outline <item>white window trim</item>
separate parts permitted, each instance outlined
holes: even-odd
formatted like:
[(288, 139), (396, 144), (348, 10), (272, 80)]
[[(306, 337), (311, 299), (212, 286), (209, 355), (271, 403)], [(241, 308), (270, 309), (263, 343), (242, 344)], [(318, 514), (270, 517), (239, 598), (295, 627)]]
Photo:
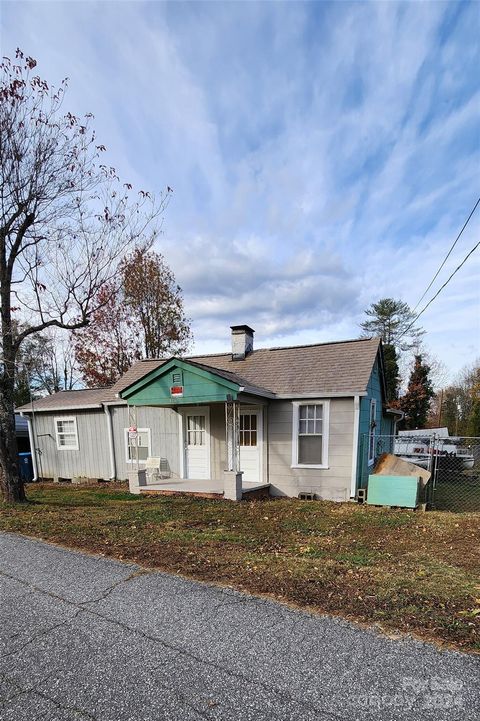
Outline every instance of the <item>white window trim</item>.
[[(292, 401), (293, 408), (292, 419), (292, 461), (291, 468), (322, 469), (329, 469), (328, 457), (329, 443), (329, 421), (330, 401), (322, 399), (312, 399), (304, 401)], [(323, 405), (322, 432), (322, 454), (323, 464), (302, 464), (298, 462), (298, 437), (299, 415), (299, 407), (307, 405)]]
[[(373, 466), (375, 459), (375, 453), (376, 425), (372, 429), (371, 427), (372, 417), (372, 407), (373, 409), (373, 419), (376, 424), (377, 409), (377, 401), (375, 398), (371, 398), (369, 406), (369, 414), (368, 441), (368, 447), (367, 451), (368, 455), (368, 466)], [(370, 441), (372, 435), (373, 437), (373, 455), (374, 456), (370, 457)]]
[[(57, 450), (62, 451), (79, 451), (79, 443), (78, 434), (77, 421), (76, 417), (70, 416), (64, 416), (60, 417), (54, 417), (55, 434), (56, 440)], [(66, 421), (70, 422), (73, 421), (74, 425), (74, 429), (76, 441), (75, 445), (60, 445), (59, 439), (60, 435), (65, 435), (58, 431), (58, 422), (64, 422)]]
[[(125, 450), (125, 459), (127, 464), (137, 463), (136, 459), (130, 459), (128, 451), (129, 448), (128, 439), (129, 428), (124, 428)], [(152, 456), (151, 451), (151, 428), (137, 428), (137, 432), (146, 433), (148, 434), (148, 457)], [(139, 463), (143, 463), (146, 461), (139, 461)]]

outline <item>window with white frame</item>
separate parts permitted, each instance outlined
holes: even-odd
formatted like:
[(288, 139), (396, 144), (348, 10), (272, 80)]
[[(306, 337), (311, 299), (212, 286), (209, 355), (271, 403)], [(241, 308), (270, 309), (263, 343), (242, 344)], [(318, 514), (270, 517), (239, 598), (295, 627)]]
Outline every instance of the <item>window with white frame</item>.
[(63, 417), (54, 419), (56, 436), (57, 450), (78, 450), (79, 446), (78, 441), (77, 423), (75, 417)]
[(205, 415), (201, 415), (189, 414), (187, 417), (187, 444), (189, 447), (194, 446), (206, 446), (206, 431), (205, 422), (206, 418)]
[(322, 468), (328, 466), (328, 416), (329, 408), (328, 401), (321, 402), (294, 403), (293, 410), (293, 466)]
[(132, 463), (137, 461), (141, 462), (145, 462), (150, 455), (151, 457), (151, 433), (149, 428), (138, 428), (134, 433), (127, 428), (124, 429), (125, 436), (126, 458), (127, 463)]
[(369, 425), (368, 448), (368, 462), (370, 465), (374, 463), (375, 457), (375, 447), (376, 425), (376, 399), (370, 399), (369, 416)]

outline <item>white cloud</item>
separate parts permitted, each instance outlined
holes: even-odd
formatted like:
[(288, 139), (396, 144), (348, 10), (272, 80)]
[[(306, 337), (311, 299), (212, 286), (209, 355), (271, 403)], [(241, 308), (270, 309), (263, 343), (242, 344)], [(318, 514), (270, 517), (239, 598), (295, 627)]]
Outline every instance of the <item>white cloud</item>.
[[(175, 189), (160, 245), (184, 290), (200, 351), (218, 348), (232, 322), (251, 322), (264, 342), (307, 342), (356, 336), (362, 308), (386, 294), (415, 304), (475, 201), (473, 187), (478, 175), (478, 83), (474, 79), (480, 57), (472, 28), (480, 26), (473, 7), (465, 4), (455, 21), (449, 19), (450, 6), (439, 3), (300, 4), (247, 3), (185, 4), (165, 3), (18, 3), (5, 5), (1, 47), (5, 55), (19, 45), (39, 60), (39, 69), (47, 78), (71, 77), (69, 99), (76, 109), (95, 112), (99, 137), (109, 146), (111, 160), (125, 177), (154, 191), (169, 184)], [(435, 352), (455, 371), (473, 353), (478, 297), (478, 259), (472, 259), (422, 318)], [(459, 260), (474, 236), (467, 232), (451, 263)]]

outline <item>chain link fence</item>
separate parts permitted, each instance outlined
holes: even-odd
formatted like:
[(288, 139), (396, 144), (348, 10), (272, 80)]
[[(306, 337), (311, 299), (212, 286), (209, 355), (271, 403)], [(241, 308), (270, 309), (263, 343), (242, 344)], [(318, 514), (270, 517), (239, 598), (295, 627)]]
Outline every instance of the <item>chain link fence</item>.
[(366, 488), (368, 481), (368, 476), (373, 473), (377, 462), (384, 453), (391, 453), (407, 461), (414, 463), (431, 472), (431, 478), (423, 491), (419, 502), (426, 503), (428, 508), (434, 510), (444, 510), (456, 512), (480, 512), (480, 437), (452, 437), (446, 438), (433, 435), (414, 435), (390, 436), (366, 434), (361, 438), (360, 451), (359, 484), (361, 488)]

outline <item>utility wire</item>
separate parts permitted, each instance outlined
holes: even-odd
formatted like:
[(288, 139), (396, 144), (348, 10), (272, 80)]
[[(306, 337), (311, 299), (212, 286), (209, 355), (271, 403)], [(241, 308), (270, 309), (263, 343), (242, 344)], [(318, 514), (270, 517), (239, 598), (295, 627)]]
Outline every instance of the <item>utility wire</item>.
[(437, 297), (450, 281), (457, 272), (458, 272), (468, 259), (480, 245), (480, 240), (469, 252), (463, 260), (452, 273), (449, 277), (436, 293), (416, 316), (410, 324), (401, 335), (398, 340), (399, 340), (409, 331), (419, 318)]
[(430, 289), (441, 271), (452, 252), (468, 224), (471, 218), (475, 212), (477, 208), (480, 203), (480, 196), (476, 202), (473, 208), (463, 226), (449, 250), (443, 261), (434, 276), (432, 280), (417, 303), (412, 312), (415, 312), (419, 305)]

